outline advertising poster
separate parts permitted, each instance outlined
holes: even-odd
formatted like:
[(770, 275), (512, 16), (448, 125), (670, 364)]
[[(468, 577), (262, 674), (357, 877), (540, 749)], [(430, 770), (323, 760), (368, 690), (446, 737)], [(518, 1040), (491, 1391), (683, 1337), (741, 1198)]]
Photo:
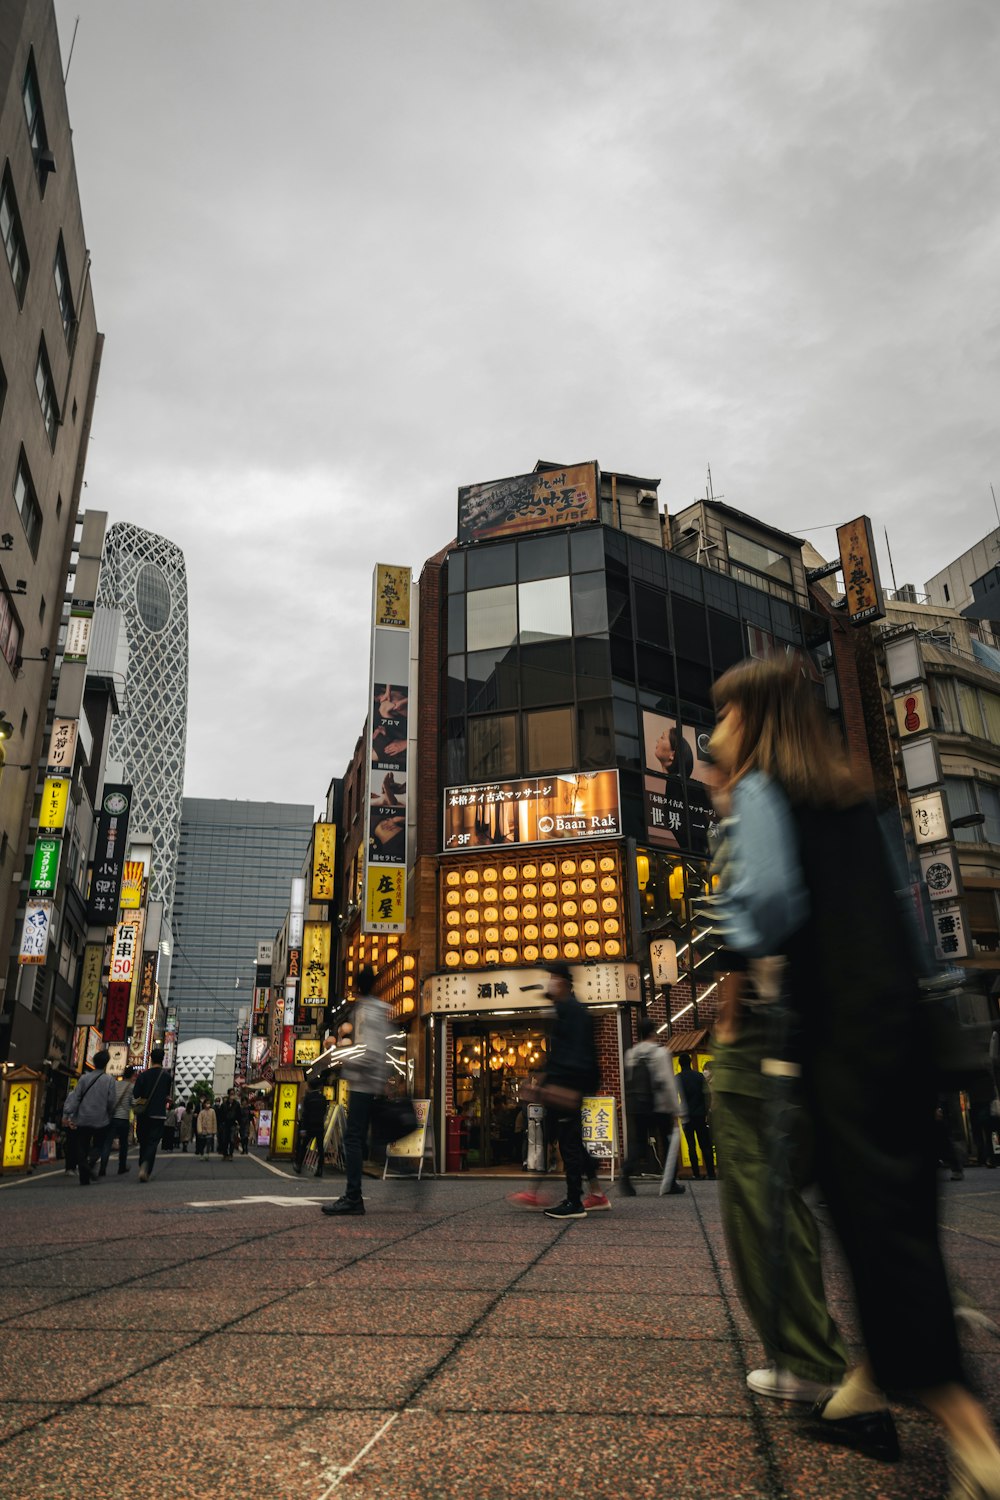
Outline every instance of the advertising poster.
[(144, 867), (142, 861), (126, 861), (123, 867), (123, 874), (121, 883), (119, 905), (122, 910), (139, 910), (141, 906), (142, 889), (144, 874)]
[(409, 753), (410, 639), (412, 581), (409, 568), (378, 564), (374, 572), (373, 591), (369, 726), (369, 769), (366, 788), (369, 822), (364, 864), (363, 932), (403, 932), (405, 924), (405, 887), (407, 860), (407, 795), (410, 776)]
[(556, 775), (445, 789), (443, 849), (453, 850), (504, 845), (555, 842), (566, 839), (622, 836), (618, 771), (607, 770), (569, 775)]
[(120, 889), (127, 848), (129, 813), (132, 796), (132, 785), (107, 785), (102, 798), (88, 905), (88, 923), (92, 925), (111, 925), (117, 917)]
[(257, 1145), (266, 1146), (270, 1145), (272, 1114), (271, 1109), (260, 1109), (258, 1116)]
[(708, 755), (709, 730), (682, 724), (677, 718), (644, 711), (642, 715), (644, 756), (644, 794), (647, 840), (653, 846), (680, 849), (695, 853), (707, 852), (707, 831), (713, 817), (710, 791), (705, 778), (709, 766)]
[(336, 828), (333, 823), (317, 822), (314, 826), (312, 871), (311, 876), (311, 900), (316, 903), (333, 901), (334, 897), (336, 841)]
[(583, 1097), (581, 1111), (583, 1140), (586, 1149), (592, 1157), (612, 1162), (617, 1153), (616, 1102), (613, 1096)]
[(458, 494), (458, 540), (462, 543), (545, 529), (555, 526), (596, 522), (599, 517), (600, 478), (596, 461), (566, 468), (510, 477), (460, 488)]

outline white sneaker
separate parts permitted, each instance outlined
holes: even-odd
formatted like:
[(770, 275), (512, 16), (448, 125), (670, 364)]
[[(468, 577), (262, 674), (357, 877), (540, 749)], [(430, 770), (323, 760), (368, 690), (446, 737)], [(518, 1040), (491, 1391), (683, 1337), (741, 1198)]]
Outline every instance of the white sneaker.
[(757, 1394), (777, 1399), (813, 1404), (834, 1387), (830, 1385), (823, 1385), (798, 1377), (791, 1372), (775, 1366), (770, 1366), (750, 1372), (747, 1377), (747, 1386)]

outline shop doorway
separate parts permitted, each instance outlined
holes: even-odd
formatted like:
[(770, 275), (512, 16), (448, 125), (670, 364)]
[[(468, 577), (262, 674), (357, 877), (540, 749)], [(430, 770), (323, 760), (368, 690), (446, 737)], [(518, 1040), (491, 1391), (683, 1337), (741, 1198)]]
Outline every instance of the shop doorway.
[(544, 1069), (547, 1049), (546, 1033), (538, 1023), (525, 1022), (504, 1026), (476, 1022), (456, 1024), (453, 1042), (453, 1109), (461, 1121), (461, 1145), (464, 1169), (518, 1171), (524, 1165), (527, 1133), (527, 1110), (521, 1099), (521, 1086)]

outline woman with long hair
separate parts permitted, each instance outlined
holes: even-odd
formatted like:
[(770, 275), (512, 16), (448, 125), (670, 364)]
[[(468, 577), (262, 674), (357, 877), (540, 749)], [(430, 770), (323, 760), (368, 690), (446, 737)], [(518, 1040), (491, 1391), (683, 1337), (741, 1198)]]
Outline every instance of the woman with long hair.
[(986, 1412), (965, 1385), (949, 1287), (938, 1241), (934, 1063), (920, 1015), (916, 958), (898, 899), (876, 815), (839, 752), (810, 682), (796, 661), (749, 661), (724, 673), (713, 690), (718, 720), (710, 746), (720, 779), (720, 811), (726, 814), (728, 876), (712, 908), (724, 943), (762, 970), (761, 997), (774, 985), (774, 960), (784, 957), (782, 986), (794, 1021), (803, 1100), (814, 1132), (816, 1172), (851, 1273), (869, 1360), (816, 1413), (831, 1422), (879, 1408), (885, 1401), (877, 1387), (914, 1393), (945, 1428), (950, 1448), (954, 1500), (1000, 1500), (1000, 1448)]

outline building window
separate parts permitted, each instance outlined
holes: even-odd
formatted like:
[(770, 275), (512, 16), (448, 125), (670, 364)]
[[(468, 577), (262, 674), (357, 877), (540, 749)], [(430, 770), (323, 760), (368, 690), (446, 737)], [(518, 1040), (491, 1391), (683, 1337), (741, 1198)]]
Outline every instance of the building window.
[(59, 419), (58, 403), (43, 338), (39, 345), (35, 371), (35, 383), (45, 428), (50, 447), (54, 450)]
[(73, 334), (76, 324), (76, 317), (63, 239), (60, 233), (54, 263), (54, 279), (62, 324), (67, 345), (71, 344)]
[(42, 527), (42, 516), (23, 449), (20, 452), (13, 488), (15, 501), (33, 557), (37, 557), (38, 548)]
[(950, 604), (950, 592), (948, 584), (944, 584), (943, 587), (945, 602)]
[(40, 191), (43, 196), (50, 167), (48, 160), (48, 140), (41, 102), (33, 51), (29, 56), (22, 89), (22, 95), (28, 132)]
[(467, 644), (469, 652), (514, 645), (517, 635), (517, 590), (514, 584), (472, 591), (467, 596)]
[(996, 895), (993, 890), (967, 890), (966, 895), (970, 933), (976, 951), (996, 952), (1000, 946), (1000, 923), (998, 923)]
[(46, 601), (43, 595), (40, 601), (38, 614), (39, 624), (44, 623), (44, 621), (46, 610)]
[(0, 189), (0, 229), (19, 305), (23, 305), (25, 291), (30, 265), (8, 164), (5, 168)]
[(521, 643), (542, 642), (571, 637), (572, 630), (569, 576), (562, 576), (519, 585), (519, 636)]
[(0, 652), (13, 672), (17, 660), (20, 655), (23, 638), (23, 632), (10, 595), (5, 588), (0, 588)]
[(510, 777), (517, 775), (517, 722), (515, 714), (472, 718), (468, 722), (468, 778), (471, 784)]
[(567, 707), (524, 714), (524, 768), (526, 774), (573, 769), (576, 763), (574, 739), (574, 709)]

